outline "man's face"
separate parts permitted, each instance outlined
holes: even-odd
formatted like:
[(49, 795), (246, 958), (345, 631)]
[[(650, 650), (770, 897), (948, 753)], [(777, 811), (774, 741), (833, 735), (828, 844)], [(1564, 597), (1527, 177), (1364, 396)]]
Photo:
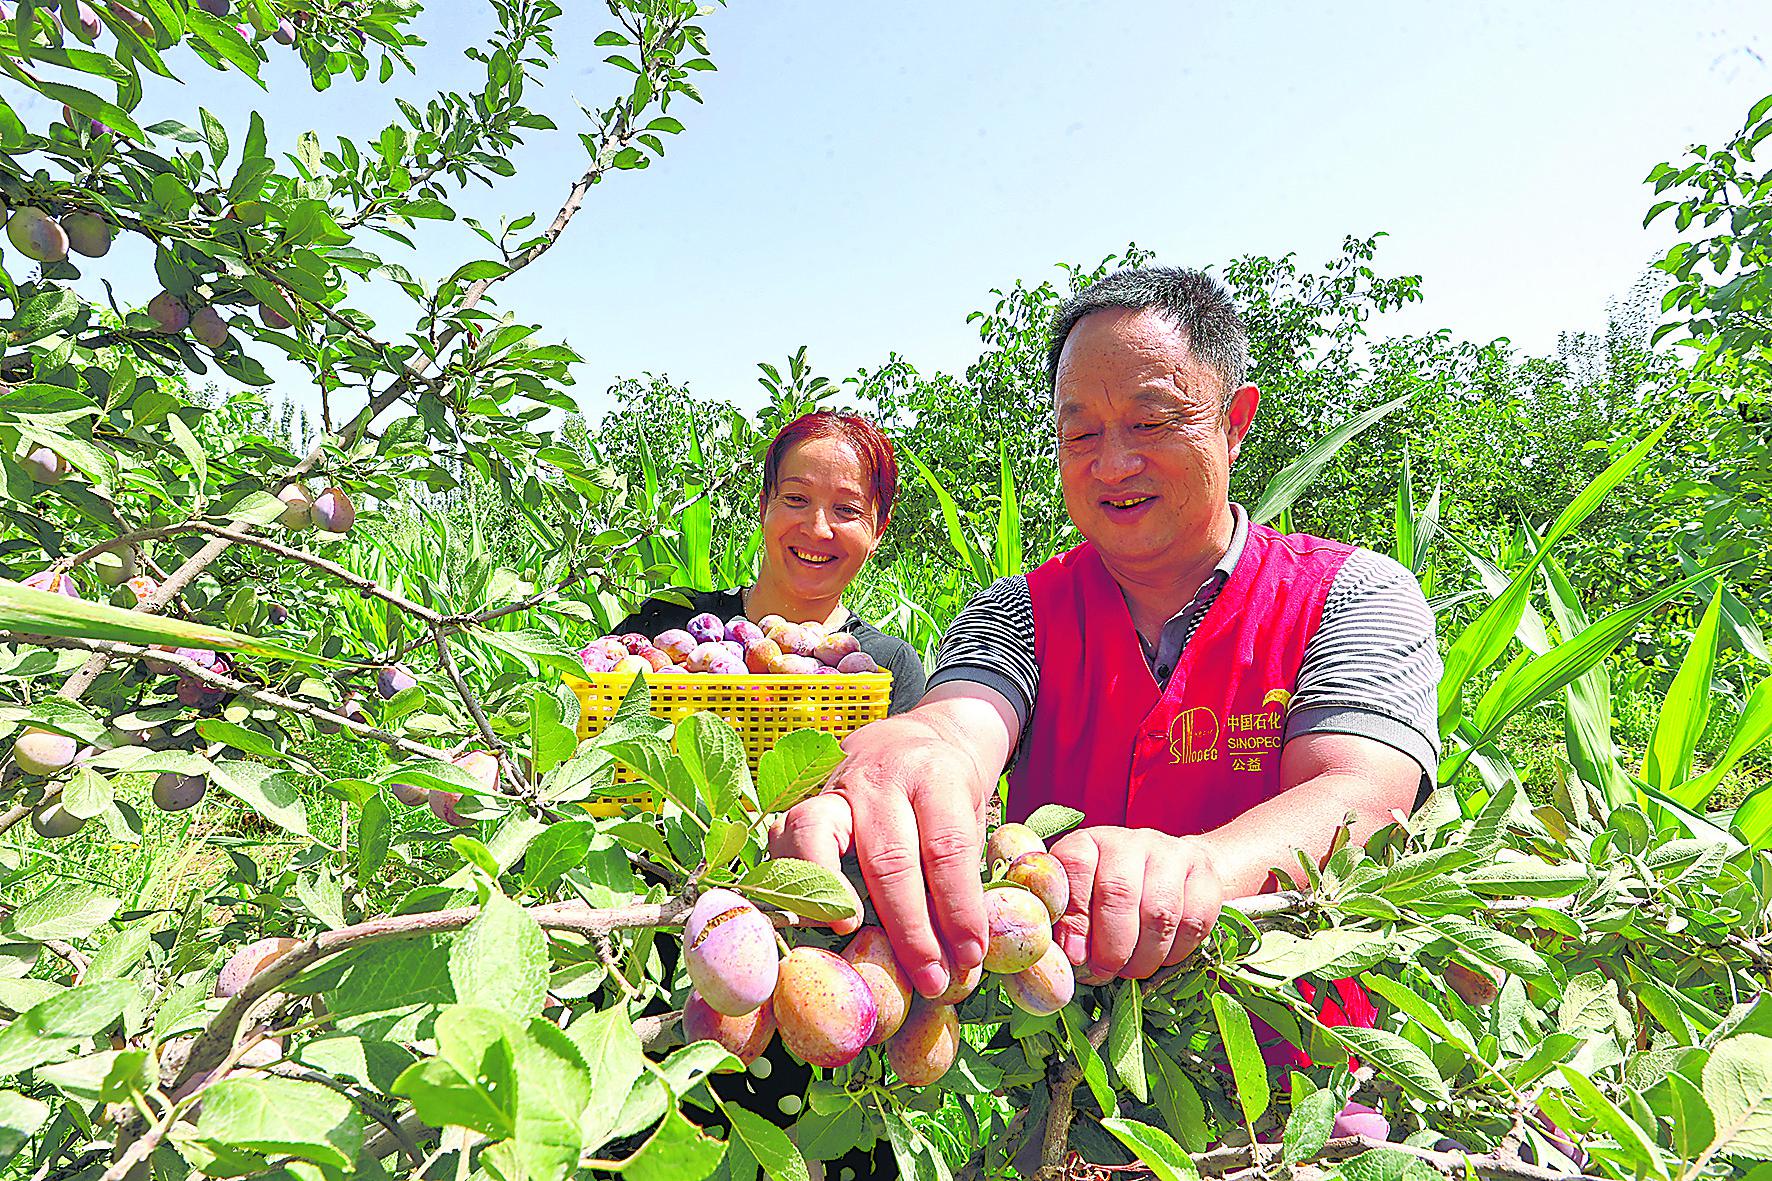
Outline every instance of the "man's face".
[(1060, 356), (1056, 385), (1059, 470), (1066, 504), (1073, 521), (1112, 568), (1125, 571), (1188, 565), (1222, 537), (1220, 526), (1227, 512), (1229, 470), (1253, 418), (1259, 397), (1254, 385), (1239, 388), (1225, 412), (1221, 379), (1194, 357), (1183, 331), (1158, 313), (1105, 310), (1086, 315), (1070, 332)]

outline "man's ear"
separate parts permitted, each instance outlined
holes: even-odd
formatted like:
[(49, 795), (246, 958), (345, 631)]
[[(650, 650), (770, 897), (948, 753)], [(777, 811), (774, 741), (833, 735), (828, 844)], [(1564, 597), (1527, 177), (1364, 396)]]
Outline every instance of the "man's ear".
[(1241, 444), (1252, 426), (1260, 401), (1259, 389), (1253, 384), (1245, 384), (1235, 391), (1224, 410), (1230, 462), (1234, 464), (1239, 456)]

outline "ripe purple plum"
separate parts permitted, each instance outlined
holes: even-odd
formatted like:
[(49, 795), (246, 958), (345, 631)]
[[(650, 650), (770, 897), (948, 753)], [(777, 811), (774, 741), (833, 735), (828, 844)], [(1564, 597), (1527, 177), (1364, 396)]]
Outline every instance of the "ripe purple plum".
[(155, 330), (163, 334), (178, 334), (189, 326), (191, 317), (188, 308), (179, 298), (170, 292), (163, 290), (154, 296), (146, 306), (146, 313), (155, 322)]
[(812, 625), (797, 625), (789, 624), (779, 629), (773, 637), (786, 654), (815, 659), (814, 652), (823, 634), (812, 631)]
[(41, 805), (31, 813), (31, 826), (38, 835), (48, 839), (60, 839), (74, 834), (84, 827), (86, 820), (68, 813), (58, 799)]
[(13, 748), (13, 759), (22, 772), (37, 776), (50, 776), (73, 764), (78, 750), (78, 743), (72, 737), (33, 727), (25, 730), (16, 741)]
[(772, 1004), (782, 1041), (793, 1054), (812, 1067), (835, 1068), (854, 1060), (871, 1040), (878, 1013), (872, 990), (854, 967), (841, 957), (820, 948), (799, 945), (782, 959)]
[(732, 891), (716, 889), (704, 893), (697, 901), (684, 925), (685, 966), (697, 992), (714, 1011), (736, 1018), (753, 1012), (776, 991), (780, 958), (772, 922), (749, 901)]
[(790, 653), (784, 653), (774, 670), (787, 675), (815, 675), (822, 666), (816, 659), (810, 656)]
[(27, 475), (36, 483), (48, 485), (58, 484), (67, 478), (71, 469), (66, 459), (49, 447), (37, 447), (24, 452), (19, 460)]
[(1073, 999), (1076, 983), (1075, 970), (1059, 945), (1054, 941), (1034, 964), (1018, 973), (1003, 977), (1004, 991), (1013, 1003), (1030, 1014), (1041, 1016), (1057, 1012)]
[(725, 649), (734, 657), (742, 661), (745, 655), (743, 645), (737, 641), (727, 639), (716, 642)]
[(960, 1041), (959, 1023), (955, 1006), (935, 1004), (919, 996), (913, 1003), (903, 1025), (886, 1043), (887, 1060), (900, 1081), (910, 1086), (927, 1086), (939, 1080), (953, 1066)]
[(643, 634), (634, 632), (629, 632), (614, 638), (623, 646), (626, 653), (638, 656), (643, 650), (654, 646), (651, 640)]
[[(369, 719), (361, 704), (361, 697), (357, 692), (351, 691), (344, 696), (342, 703), (332, 710), (348, 720), (367, 723)], [(323, 734), (338, 734), (343, 728), (340, 724), (316, 720), (316, 729)]]
[(354, 525), (356, 513), (353, 503), (346, 492), (335, 486), (330, 486), (314, 500), (313, 517), (316, 524), (323, 531), (339, 534), (349, 533)]
[(231, 0), (198, 0), (198, 7), (210, 15), (219, 19), (228, 17), (231, 10)]
[(295, 27), (288, 18), (280, 18), (272, 33), (273, 39), (278, 43), (285, 46), (292, 46), (296, 38)]
[(25, 587), (51, 593), (58, 593), (70, 598), (81, 599), (71, 575), (44, 570), (26, 577), (21, 584)]
[(690, 633), (682, 629), (669, 629), (658, 634), (655, 638), (656, 647), (667, 654), (674, 663), (684, 663), (699, 643)]
[(689, 654), (685, 664), (690, 672), (710, 672), (712, 663), (724, 661), (731, 653), (718, 642), (707, 641), (699, 643)]
[(77, 34), (83, 42), (90, 44), (95, 41), (102, 29), (102, 23), (97, 13), (83, 0), (77, 0), (75, 5)]
[(112, 245), (112, 233), (109, 225), (102, 217), (86, 211), (74, 211), (61, 217), (60, 224), (73, 251), (87, 257), (104, 257)]
[(260, 321), (265, 327), (276, 330), (286, 329), (290, 327), (290, 321), (274, 308), (267, 304), (261, 303), (258, 307), (258, 313)]
[(413, 687), (417, 684), (416, 679), (401, 664), (382, 666), (377, 676), (376, 689), (379, 696), (385, 700), (391, 699), (401, 692)]
[(300, 946), (301, 940), (288, 937), (268, 937), (245, 945), (233, 954), (220, 970), (215, 987), (215, 995), (219, 998), (229, 998), (241, 991), (255, 977), (263, 972), (284, 955)]
[(1000, 826), (992, 833), (987, 841), (985, 853), (985, 866), (993, 869), (999, 861), (1010, 865), (1023, 854), (1034, 851), (1046, 851), (1046, 846), (1039, 836), (1024, 824), (1008, 823)]
[(725, 626), (718, 616), (710, 612), (704, 612), (694, 616), (687, 621), (686, 629), (698, 642), (705, 643), (717, 641), (723, 639), (725, 634)]
[(1030, 891), (1016, 886), (987, 890), (985, 898), (988, 938), (983, 965), (989, 971), (1006, 974), (1020, 972), (1036, 963), (1052, 943), (1051, 921), (1044, 902)]
[(172, 772), (164, 772), (157, 776), (152, 787), (151, 796), (156, 807), (165, 812), (177, 812), (193, 807), (205, 796), (208, 785), (207, 777), (200, 775), (182, 775)]
[(212, 305), (204, 305), (191, 313), (189, 327), (192, 337), (200, 343), (213, 350), (221, 348), (228, 341), (228, 324)]
[(618, 660), (610, 671), (615, 674), (630, 678), (652, 671), (652, 665), (640, 656), (632, 655), (625, 655)]
[(429, 798), (429, 790), (423, 786), (394, 780), (387, 784), (390, 792), (398, 802), (409, 807), (427, 805)]
[(68, 235), (61, 226), (42, 209), (35, 206), (24, 206), (13, 212), (6, 225), (7, 236), (14, 246), (29, 259), (39, 262), (59, 262), (66, 258), (69, 247)]
[(769, 672), (773, 663), (780, 660), (783, 655), (779, 647), (774, 641), (765, 637), (754, 640), (745, 646), (745, 663), (750, 672), (758, 674)]
[(591, 642), (577, 653), (586, 672), (591, 674), (612, 672), (616, 666), (617, 662), (625, 658), (626, 653), (619, 645), (605, 638)]
[(787, 622), (783, 617), (777, 614), (770, 614), (757, 621), (757, 625), (766, 636), (772, 627), (782, 626)]
[(307, 489), (298, 482), (285, 487), (278, 493), (278, 497), (286, 506), (277, 519), (280, 525), (293, 530), (305, 530), (311, 528), (314, 523), (313, 516), (314, 502)]
[(155, 43), (156, 33), (153, 23), (138, 12), (117, 0), (107, 0), (106, 7), (122, 24), (151, 45)]
[(844, 658), (859, 651), (859, 643), (854, 635), (846, 632), (834, 632), (819, 639), (815, 645), (811, 655), (827, 666), (838, 667)]
[(764, 638), (763, 631), (759, 626), (743, 616), (737, 616), (727, 622), (723, 638), (727, 640), (736, 642), (742, 646), (748, 646), (751, 642)]
[(281, 626), (287, 622), (289, 617), (289, 609), (284, 605), (277, 602), (270, 602), (266, 604), (267, 620), (273, 626)]
[(1350, 1100), (1333, 1120), (1331, 1137), (1364, 1136), (1377, 1140), (1386, 1140), (1390, 1129), (1389, 1121), (1373, 1107)]
[(880, 666), (870, 654), (864, 651), (856, 651), (843, 657), (836, 665), (836, 671), (843, 674), (857, 674), (876, 673), (880, 671)]
[(674, 663), (669, 655), (649, 643), (639, 651), (633, 655), (647, 664), (650, 670), (656, 673), (675, 669)]
[(452, 826), (461, 827), (470, 827), (475, 823), (472, 819), (462, 816), (457, 809), (463, 794), (439, 789), (432, 789), (427, 792), (427, 801), (430, 809), (435, 817)]
[(1066, 910), (1070, 899), (1070, 885), (1064, 866), (1053, 854), (1039, 849), (1023, 854), (1012, 863), (1005, 876), (1007, 880), (1022, 886), (1035, 894), (1045, 906), (1052, 922), (1056, 923)]
[(841, 955), (852, 964), (867, 983), (874, 996), (877, 1014), (875, 1031), (868, 1044), (877, 1045), (892, 1037), (904, 1023), (913, 995), (908, 976), (896, 959), (884, 929), (877, 926), (864, 926), (858, 930)]
[(771, 1003), (767, 1000), (749, 1014), (734, 1016), (725, 1015), (712, 1008), (697, 992), (691, 991), (686, 1001), (681, 1019), (684, 1038), (688, 1042), (707, 1040), (715, 1041), (748, 1067), (761, 1056), (777, 1031)]

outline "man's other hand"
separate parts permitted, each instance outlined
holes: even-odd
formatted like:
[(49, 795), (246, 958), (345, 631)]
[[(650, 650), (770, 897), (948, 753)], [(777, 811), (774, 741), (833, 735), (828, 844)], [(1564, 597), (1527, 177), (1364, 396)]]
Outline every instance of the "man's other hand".
[(1204, 940), (1222, 909), (1222, 888), (1209, 845), (1196, 838), (1171, 836), (1156, 830), (1105, 826), (1079, 829), (1058, 840), (1050, 849), (1066, 869), (1071, 890), (1069, 907), (1056, 926), (1055, 937), (1085, 983), (1099, 984), (1114, 978), (1143, 979), (1191, 954)]

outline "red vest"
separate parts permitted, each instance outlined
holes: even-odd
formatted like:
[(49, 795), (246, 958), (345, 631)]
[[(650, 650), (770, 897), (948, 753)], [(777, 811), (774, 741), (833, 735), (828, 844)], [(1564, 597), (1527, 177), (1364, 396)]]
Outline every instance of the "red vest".
[(1319, 625), (1328, 588), (1353, 547), (1300, 534), (1285, 535), (1253, 523), (1234, 571), (1186, 644), (1166, 687), (1160, 689), (1144, 659), (1122, 592), (1088, 542), (1045, 562), (1029, 574), (1039, 675), (1037, 698), (1010, 782), (1008, 815), (1020, 820), (1044, 803), (1061, 803), (1085, 812), (1085, 824), (1151, 827), (1179, 836), (1212, 830), (1280, 792), (1279, 767), (1286, 712), (1308, 642)]

